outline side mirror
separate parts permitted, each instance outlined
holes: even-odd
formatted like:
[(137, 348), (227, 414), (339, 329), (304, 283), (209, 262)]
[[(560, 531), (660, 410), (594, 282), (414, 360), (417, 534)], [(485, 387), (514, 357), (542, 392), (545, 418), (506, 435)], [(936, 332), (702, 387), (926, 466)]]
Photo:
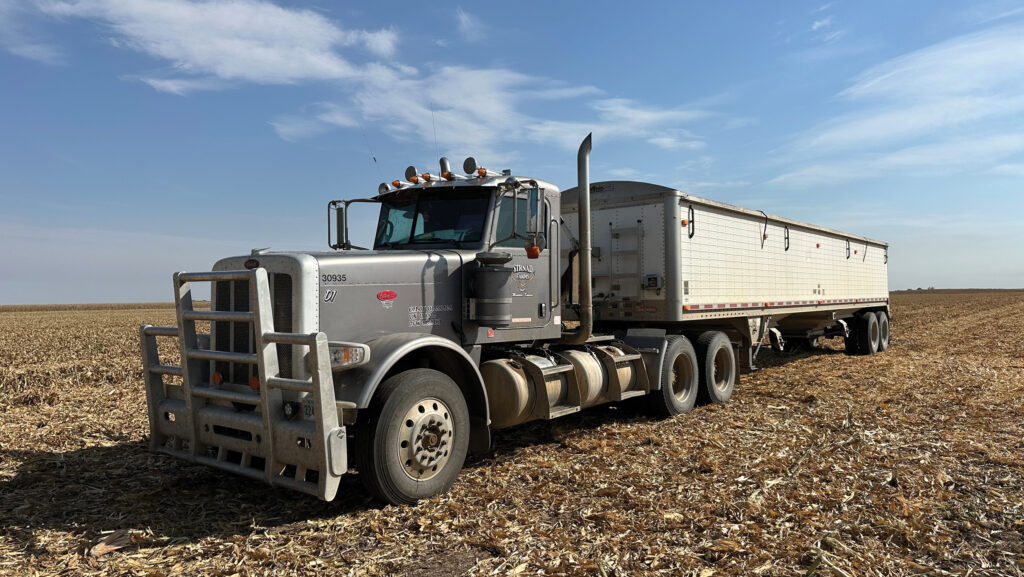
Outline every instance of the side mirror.
[(527, 220), (525, 230), (528, 235), (535, 235), (544, 231), (543, 215), (544, 197), (544, 190), (539, 188), (532, 188), (527, 190), (527, 199), (526, 216)]
[[(328, 207), (328, 244), (331, 249), (340, 250), (350, 248), (348, 241), (347, 219), (345, 217), (346, 202), (339, 200), (334, 200), (329, 202)], [(332, 223), (334, 231), (332, 234)]]

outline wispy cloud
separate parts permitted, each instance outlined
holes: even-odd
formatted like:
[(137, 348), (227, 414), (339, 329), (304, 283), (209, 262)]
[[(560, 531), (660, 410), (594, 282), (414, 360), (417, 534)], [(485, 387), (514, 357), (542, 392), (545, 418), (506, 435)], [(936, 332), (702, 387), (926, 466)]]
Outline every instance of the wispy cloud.
[(42, 39), (32, 30), (28, 23), (30, 15), (23, 5), (13, 0), (0, 0), (0, 47), (10, 53), (20, 57), (50, 65), (61, 65), (66, 63), (65, 53), (56, 45)]
[[(690, 130), (693, 123), (713, 116), (707, 105), (655, 106), (624, 98), (598, 98), (602, 91), (593, 86), (569, 84), (500, 67), (479, 68), (456, 65), (436, 66), (427, 74), (397, 60), (398, 33), (393, 29), (369, 30), (346, 29), (319, 12), (278, 5), (266, 0), (224, 0), (205, 2), (190, 0), (36, 0), (39, 12), (52, 17), (87, 19), (99, 23), (104, 39), (117, 48), (139, 52), (169, 65), (165, 72), (121, 76), (147, 84), (157, 90), (177, 95), (254, 84), (332, 83), (342, 95), (332, 103), (313, 103), (294, 113), (280, 114), (268, 123), (280, 138), (293, 142), (320, 135), (335, 128), (371, 124), (399, 140), (435, 141), (450, 153), (511, 154), (516, 143), (544, 143), (574, 150), (583, 134), (595, 130), (603, 140), (633, 140), (666, 150), (699, 150), (706, 144)], [(579, 121), (552, 120), (527, 111), (527, 101), (581, 99), (587, 98)], [(462, 38), (471, 42), (483, 39), (487, 29), (477, 17), (459, 7), (453, 13)]]
[(116, 45), (132, 49), (169, 62), (174, 70), (173, 76), (153, 79), (149, 84), (155, 88), (179, 93), (212, 87), (208, 79), (230, 82), (239, 81), (263, 84), (288, 84), (302, 81), (346, 79), (356, 75), (360, 70), (340, 54), (339, 48), (357, 48), (372, 56), (387, 57), (395, 53), (399, 36), (392, 30), (346, 30), (314, 11), (286, 8), (261, 0), (228, 0), (216, 2), (196, 2), (185, 0), (134, 0), (127, 2), (111, 0), (40, 1), (39, 10), (51, 16), (88, 18), (109, 27)]
[(996, 27), (942, 42), (884, 62), (862, 72), (837, 97), (837, 103), (850, 109), (799, 137), (793, 156), (810, 160), (809, 165), (791, 170), (773, 179), (772, 183), (805, 186), (839, 182), (892, 173), (915, 174), (987, 169), (1024, 150), (1024, 44), (1018, 39), (1024, 36), (1024, 25)]
[(467, 12), (458, 6), (455, 12), (455, 17), (459, 31), (463, 39), (468, 42), (481, 42), (485, 37), (485, 29), (481, 21), (475, 16)]

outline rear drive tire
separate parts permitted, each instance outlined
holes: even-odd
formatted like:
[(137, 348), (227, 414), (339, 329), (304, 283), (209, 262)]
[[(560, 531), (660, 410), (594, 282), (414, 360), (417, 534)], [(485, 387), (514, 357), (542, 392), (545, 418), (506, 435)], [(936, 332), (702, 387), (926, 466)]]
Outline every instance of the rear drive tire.
[(735, 356), (731, 343), (724, 333), (716, 331), (710, 331), (701, 334), (696, 341), (696, 351), (700, 368), (700, 400), (704, 403), (723, 403), (729, 400), (733, 392), (737, 375), (737, 368)]
[(866, 312), (858, 317), (858, 325), (857, 329), (858, 343), (858, 347), (861, 354), (866, 355), (870, 355), (874, 354), (879, 350), (880, 330), (877, 316), (872, 312)]
[(669, 336), (666, 340), (666, 347), (661, 369), (660, 390), (652, 391), (648, 394), (648, 402), (653, 412), (662, 416), (671, 416), (688, 413), (695, 405), (700, 387), (698, 358), (692, 345), (685, 336)]
[(444, 492), (452, 486), (465, 461), (470, 433), (468, 407), (460, 389), (449, 376), (431, 369), (413, 369), (395, 375), (381, 384), (367, 413), (369, 418), (357, 425), (356, 446), (356, 463), (360, 478), (368, 491), (376, 497), (391, 504), (414, 504), (419, 500)]
[(890, 343), (890, 324), (888, 314), (884, 311), (877, 311), (875, 314), (877, 318), (879, 326), (879, 340), (878, 351), (881, 352), (888, 350)]

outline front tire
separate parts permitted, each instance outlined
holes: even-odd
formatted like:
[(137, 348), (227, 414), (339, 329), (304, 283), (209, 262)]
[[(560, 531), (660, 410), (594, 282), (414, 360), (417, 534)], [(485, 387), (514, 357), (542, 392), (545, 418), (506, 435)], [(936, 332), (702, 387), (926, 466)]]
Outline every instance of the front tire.
[(696, 350), (700, 365), (700, 400), (705, 403), (725, 403), (730, 399), (736, 382), (737, 372), (737, 365), (732, 345), (725, 333), (714, 331), (709, 331), (700, 335), (697, 340)]
[(700, 386), (697, 354), (686, 336), (669, 336), (666, 340), (666, 347), (661, 369), (661, 390), (653, 391), (647, 396), (652, 410), (662, 416), (670, 416), (688, 413), (695, 406)]
[(376, 392), (366, 420), (358, 424), (356, 442), (356, 463), (360, 478), (368, 491), (376, 497), (391, 504), (414, 504), (419, 500), (447, 491), (451, 487), (463, 465), (467, 454), (470, 428), (468, 408), (462, 392), (450, 377), (432, 369), (413, 369), (398, 374), (385, 381)]

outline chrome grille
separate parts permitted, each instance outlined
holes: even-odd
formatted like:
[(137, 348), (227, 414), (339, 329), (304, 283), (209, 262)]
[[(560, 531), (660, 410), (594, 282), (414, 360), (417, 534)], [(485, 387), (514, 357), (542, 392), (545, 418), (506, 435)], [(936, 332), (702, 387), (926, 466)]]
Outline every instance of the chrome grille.
[[(255, 353), (255, 342), (252, 323), (213, 322), (212, 333), (213, 348), (217, 350), (244, 353)], [(271, 293), (275, 331), (282, 332), (291, 332), (293, 328), (292, 279), (291, 275), (280, 273), (269, 273), (269, 286)], [(213, 310), (232, 311), (250, 311), (249, 283), (242, 281), (216, 281), (213, 291)], [(234, 363), (215, 361), (214, 370), (220, 373), (226, 382), (247, 385), (251, 375), (255, 374), (255, 367), (244, 363)], [(277, 344), (281, 377), (292, 378), (292, 346)]]

